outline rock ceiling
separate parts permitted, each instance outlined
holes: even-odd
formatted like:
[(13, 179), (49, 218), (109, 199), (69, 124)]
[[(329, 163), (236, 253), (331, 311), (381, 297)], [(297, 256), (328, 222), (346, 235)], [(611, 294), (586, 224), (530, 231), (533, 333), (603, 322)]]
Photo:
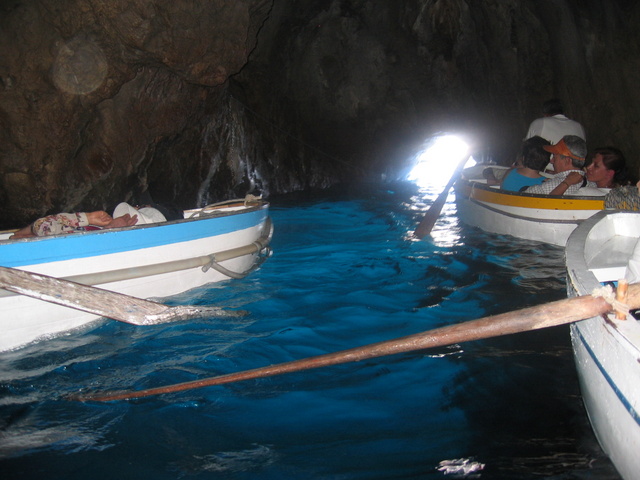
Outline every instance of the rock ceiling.
[(49, 212), (105, 208), (149, 194), (155, 199), (189, 207), (254, 192), (268, 194), (326, 186), (345, 179), (366, 179), (401, 170), (427, 138), (441, 131), (460, 131), (472, 138), (476, 148), (505, 163), (512, 158), (529, 122), (538, 115), (541, 102), (554, 95), (563, 98), (569, 115), (585, 125), (590, 148), (613, 144), (623, 149), (637, 171), (640, 136), (638, 116), (640, 63), (637, 28), (640, 10), (635, 1), (524, 0), (417, 0), (343, 1), (193, 0), (178, 2), (167, 0), (68, 0), (4, 1), (0, 7), (0, 227), (18, 226)]

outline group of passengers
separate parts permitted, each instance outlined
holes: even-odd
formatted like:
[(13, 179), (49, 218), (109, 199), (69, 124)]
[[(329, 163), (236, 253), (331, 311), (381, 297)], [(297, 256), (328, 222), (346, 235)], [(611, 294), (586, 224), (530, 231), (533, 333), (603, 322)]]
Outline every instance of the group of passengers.
[[(543, 107), (544, 117), (533, 120), (514, 165), (501, 180), (500, 189), (537, 194), (562, 195), (567, 194), (606, 195), (609, 190), (602, 190), (630, 185), (624, 156), (619, 149), (612, 147), (596, 148), (588, 158), (584, 129), (578, 122), (564, 116), (562, 103), (555, 98), (545, 103)], [(543, 173), (547, 168), (551, 168), (554, 175), (548, 176)]]

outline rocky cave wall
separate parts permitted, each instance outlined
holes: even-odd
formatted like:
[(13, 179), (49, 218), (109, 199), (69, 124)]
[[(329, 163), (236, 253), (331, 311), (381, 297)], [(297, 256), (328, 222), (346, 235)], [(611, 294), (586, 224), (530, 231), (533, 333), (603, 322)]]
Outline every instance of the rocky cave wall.
[(584, 124), (591, 149), (611, 144), (624, 150), (637, 175), (640, 138), (638, 115), (640, 96), (632, 86), (639, 81), (638, 10), (636, 1), (500, 0), (335, 1), (305, 0), (294, 2), (277, 2), (260, 33), (258, 45), (245, 69), (232, 79), (243, 87), (240, 91), (251, 107), (324, 152), (327, 161), (352, 176), (379, 177), (379, 173), (400, 172), (430, 136), (444, 131), (465, 133), (480, 156), (505, 164), (511, 163), (531, 121), (540, 115), (543, 101), (558, 96), (565, 102), (567, 115)]
[(251, 192), (268, 194), (326, 186), (345, 179), (375, 179), (401, 171), (427, 138), (441, 131), (461, 131), (475, 141), (474, 148), (505, 164), (511, 160), (528, 125), (546, 98), (559, 95), (567, 104), (567, 113), (585, 125), (590, 147), (612, 144), (622, 148), (637, 170), (640, 145), (638, 75), (638, 8), (635, 1), (517, 0), (349, 0), (238, 0), (231, 2), (220, 0), (114, 0), (106, 2), (91, 0), (1, 0), (0, 15), (0, 227), (16, 227), (48, 212), (109, 208), (122, 200), (136, 201), (148, 194), (155, 200), (191, 207)]
[[(88, 0), (46, 0), (1, 1), (0, 8), (0, 227), (22, 225), (48, 212), (112, 208), (117, 202), (150, 193), (155, 201), (171, 201), (187, 207), (208, 199), (209, 195), (232, 196), (234, 188), (244, 181), (246, 165), (224, 152), (233, 148), (228, 141), (228, 128), (214, 129), (231, 115), (226, 92), (229, 76), (241, 70), (255, 45), (258, 31), (267, 16), (272, 2), (263, 0), (198, 0), (180, 1), (112, 0), (107, 2)], [(221, 180), (210, 189), (206, 183), (212, 175), (212, 167)]]

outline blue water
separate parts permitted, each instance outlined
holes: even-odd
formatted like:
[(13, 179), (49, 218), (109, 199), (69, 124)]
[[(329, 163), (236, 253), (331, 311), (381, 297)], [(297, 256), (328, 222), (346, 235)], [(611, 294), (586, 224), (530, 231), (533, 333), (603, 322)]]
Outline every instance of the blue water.
[(105, 403), (69, 401), (66, 396), (74, 392), (147, 388), (223, 374), (345, 349), (565, 297), (562, 248), (485, 233), (458, 223), (453, 202), (447, 204), (431, 238), (415, 242), (408, 235), (438, 192), (405, 184), (351, 186), (313, 195), (289, 195), (271, 199), (274, 225), (273, 255), (249, 277), (199, 289), (169, 300), (173, 304), (212, 304), (249, 311), (246, 317), (205, 319), (151, 327), (137, 327), (105, 320), (93, 328), (0, 355), (0, 478), (5, 479), (382, 479), (396, 478), (567, 479), (616, 479), (615, 471), (599, 449), (581, 403), (567, 327), (558, 328), (404, 354), (297, 373), (134, 400)]

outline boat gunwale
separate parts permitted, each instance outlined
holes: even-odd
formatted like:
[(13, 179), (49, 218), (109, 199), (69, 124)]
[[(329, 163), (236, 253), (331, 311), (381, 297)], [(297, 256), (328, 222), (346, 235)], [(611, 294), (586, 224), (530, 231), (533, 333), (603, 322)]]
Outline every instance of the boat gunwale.
[[(511, 197), (517, 199), (526, 199), (539, 200), (545, 203), (560, 203), (554, 208), (548, 208), (541, 205), (514, 205), (523, 208), (535, 208), (543, 210), (602, 210), (604, 207), (604, 196), (564, 195), (537, 194), (522, 192), (516, 192), (502, 189), (496, 186), (489, 185), (478, 180), (468, 179), (461, 179), (456, 184), (455, 189), (470, 199), (506, 205), (511, 205), (513, 204), (504, 199), (503, 202), (490, 201), (490, 199), (482, 199), (476, 198), (475, 190), (478, 190), (487, 194), (495, 195), (497, 198), (504, 197)], [(600, 208), (562, 208), (558, 208), (562, 205), (572, 206), (576, 201), (583, 202), (592, 202), (601, 204)], [(462, 191), (463, 188), (470, 192)]]

